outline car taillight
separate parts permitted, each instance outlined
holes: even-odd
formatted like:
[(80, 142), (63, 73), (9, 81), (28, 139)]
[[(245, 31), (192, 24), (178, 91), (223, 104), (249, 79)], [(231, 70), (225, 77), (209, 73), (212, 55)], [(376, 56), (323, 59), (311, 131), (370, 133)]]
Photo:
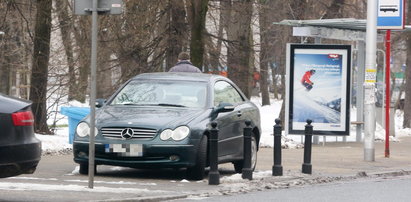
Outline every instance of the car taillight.
[(22, 112), (16, 112), (12, 114), (12, 119), (15, 126), (30, 126), (34, 124), (34, 117), (31, 111), (24, 111)]

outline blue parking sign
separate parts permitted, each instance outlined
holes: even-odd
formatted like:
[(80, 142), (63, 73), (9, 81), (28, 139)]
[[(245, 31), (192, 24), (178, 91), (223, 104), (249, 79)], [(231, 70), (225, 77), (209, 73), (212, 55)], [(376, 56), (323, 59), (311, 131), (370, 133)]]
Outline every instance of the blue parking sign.
[(404, 27), (404, 0), (378, 0), (377, 15), (377, 28), (380, 29), (403, 29)]

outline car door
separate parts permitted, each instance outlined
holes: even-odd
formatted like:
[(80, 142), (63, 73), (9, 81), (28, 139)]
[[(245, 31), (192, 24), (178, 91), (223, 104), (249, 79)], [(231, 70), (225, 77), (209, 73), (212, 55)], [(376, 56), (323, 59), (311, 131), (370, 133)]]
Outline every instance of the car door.
[(219, 156), (236, 155), (236, 156), (241, 153), (243, 145), (243, 129), (245, 125), (243, 118), (243, 109), (244, 99), (236, 89), (229, 83), (225, 81), (221, 80), (215, 83), (214, 88), (214, 98), (213, 103), (215, 107), (222, 103), (229, 103), (236, 107), (232, 112), (224, 112), (219, 114), (216, 120), (218, 124), (219, 132)]

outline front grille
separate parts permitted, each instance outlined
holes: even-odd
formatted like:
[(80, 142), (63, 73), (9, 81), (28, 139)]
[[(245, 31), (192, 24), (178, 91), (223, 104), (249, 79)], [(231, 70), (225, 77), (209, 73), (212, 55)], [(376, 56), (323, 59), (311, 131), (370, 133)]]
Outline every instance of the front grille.
[[(158, 131), (154, 129), (138, 128), (130, 128), (132, 129), (134, 133), (132, 139), (144, 140), (148, 140), (153, 138), (156, 134), (157, 132)], [(102, 131), (102, 135), (106, 138), (117, 139), (122, 139), (121, 133), (125, 128), (102, 128), (101, 131)]]

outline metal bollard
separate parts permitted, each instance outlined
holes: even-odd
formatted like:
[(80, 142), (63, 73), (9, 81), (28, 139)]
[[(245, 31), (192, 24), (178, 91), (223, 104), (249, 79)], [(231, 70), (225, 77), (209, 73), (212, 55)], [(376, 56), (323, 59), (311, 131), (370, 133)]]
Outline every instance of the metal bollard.
[(245, 179), (252, 180), (253, 174), (253, 172), (251, 166), (251, 160), (252, 156), (251, 152), (251, 136), (252, 132), (251, 123), (250, 119), (245, 121), (246, 126), (244, 129), (244, 139), (243, 150), (244, 162), (242, 172), (242, 179)]
[(304, 153), (304, 162), (302, 166), (302, 173), (308, 174), (312, 174), (311, 155), (312, 142), (313, 126), (311, 125), (312, 121), (313, 120), (307, 119), (307, 123), (305, 126), (305, 134)]
[(274, 151), (273, 158), (274, 164), (272, 168), (272, 176), (282, 176), (283, 174), (283, 168), (281, 164), (282, 158), (281, 142), (282, 130), (281, 121), (280, 119), (276, 119), (275, 122), (276, 123), (274, 126), (274, 148), (273, 153)]
[(209, 147), (209, 159), (210, 163), (209, 180), (209, 185), (219, 185), (220, 183), (220, 175), (218, 169), (218, 135), (217, 122), (212, 121), (211, 126), (210, 132)]

